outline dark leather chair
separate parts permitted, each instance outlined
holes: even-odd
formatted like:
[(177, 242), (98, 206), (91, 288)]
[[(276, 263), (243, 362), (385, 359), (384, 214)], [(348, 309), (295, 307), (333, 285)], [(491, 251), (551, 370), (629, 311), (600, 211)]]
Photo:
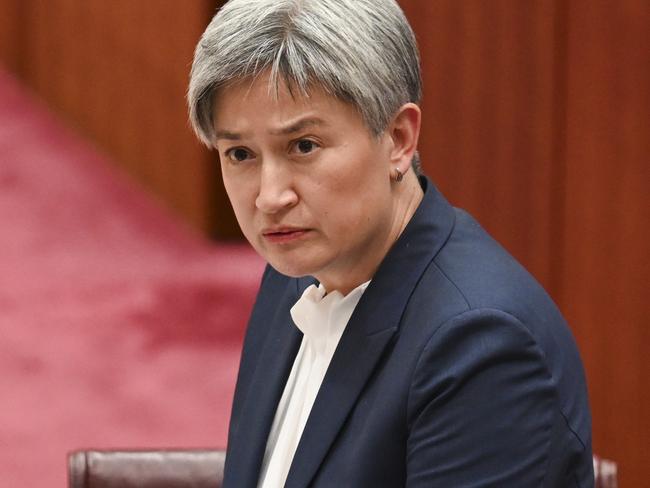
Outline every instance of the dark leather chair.
[(160, 450), (156, 451), (128, 450), (88, 450), (72, 452), (68, 457), (68, 488), (221, 488), (223, 479), (223, 469), (226, 451), (218, 450)]
[[(171, 450), (149, 451), (127, 451), (92, 450), (72, 452), (69, 456), (69, 488), (222, 488), (223, 468), (225, 457), (225, 451), (217, 450)], [(617, 464), (594, 455), (595, 488), (617, 488)]]

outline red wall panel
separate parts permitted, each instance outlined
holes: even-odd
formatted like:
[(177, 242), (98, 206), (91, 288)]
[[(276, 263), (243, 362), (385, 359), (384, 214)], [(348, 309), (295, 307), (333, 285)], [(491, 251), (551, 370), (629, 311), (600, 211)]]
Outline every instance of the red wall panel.
[(581, 349), (588, 377), (593, 414), (594, 450), (619, 462), (621, 486), (643, 486), (650, 439), (649, 365), (645, 358), (650, 339), (646, 320), (650, 246), (648, 231), (650, 194), (645, 188), (650, 179), (648, 159), (650, 152), (650, 5), (645, 1), (595, 2), (586, 0), (518, 1), (401, 0), (414, 28), (422, 51), (425, 92), (421, 149), (424, 167), (454, 203), (469, 210), (544, 283), (568, 317)]
[(648, 156), (650, 149), (650, 3), (639, 0), (625, 0), (615, 3), (572, 0), (568, 14), (569, 67), (566, 130), (566, 204), (564, 210), (564, 266), (562, 272), (561, 304), (572, 324), (581, 346), (588, 374), (594, 421), (594, 449), (617, 460), (621, 463), (621, 486), (645, 486), (647, 482), (646, 464), (650, 456), (650, 363), (647, 359), (650, 334), (648, 324), (648, 290), (650, 271), (650, 194), (646, 188), (650, 179)]
[(553, 231), (561, 212), (562, 187), (557, 184), (561, 167), (557, 157), (558, 147), (556, 140), (557, 120), (561, 113), (555, 86), (563, 74), (554, 54), (558, 41), (557, 9), (552, 2), (538, 2), (522, 8), (519, 2), (502, 0), (493, 2), (448, 0), (427, 2), (404, 0), (402, 4), (413, 25), (421, 48), (425, 89), (423, 105), (424, 117), (420, 148), (425, 170), (455, 204), (469, 210), (548, 287), (552, 286), (552, 273), (558, 237)]

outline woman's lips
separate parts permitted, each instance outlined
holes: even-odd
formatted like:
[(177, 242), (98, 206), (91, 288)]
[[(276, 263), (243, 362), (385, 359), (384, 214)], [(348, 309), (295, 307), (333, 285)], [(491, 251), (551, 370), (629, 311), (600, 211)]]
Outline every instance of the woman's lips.
[(263, 237), (268, 241), (274, 243), (286, 243), (294, 241), (303, 237), (309, 232), (309, 229), (295, 228), (282, 228), (280, 229), (274, 229), (264, 230), (262, 233)]

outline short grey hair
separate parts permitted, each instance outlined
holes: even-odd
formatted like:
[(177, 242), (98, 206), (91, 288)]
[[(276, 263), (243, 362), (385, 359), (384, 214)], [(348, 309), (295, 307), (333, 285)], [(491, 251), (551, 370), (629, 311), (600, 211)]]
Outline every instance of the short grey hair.
[[(277, 90), (281, 81), (292, 91), (307, 96), (311, 87), (318, 86), (334, 97), (351, 104), (358, 110), (369, 130), (378, 136), (386, 129), (392, 117), (403, 104), (410, 102), (419, 104), (422, 95), (420, 63), (415, 36), (403, 12), (395, 0), (229, 0), (216, 14), (204, 32), (195, 50), (187, 98), (191, 125), (201, 141), (211, 147), (214, 143), (213, 113), (215, 96), (219, 89), (246, 79), (253, 80), (270, 69), (270, 89)], [(413, 166), (419, 170), (417, 154)]]

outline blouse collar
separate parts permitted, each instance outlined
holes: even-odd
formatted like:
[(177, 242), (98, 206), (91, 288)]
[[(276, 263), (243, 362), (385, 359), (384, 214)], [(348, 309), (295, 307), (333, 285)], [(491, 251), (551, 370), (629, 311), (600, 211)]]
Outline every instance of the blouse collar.
[(338, 291), (327, 293), (325, 288), (321, 283), (317, 286), (313, 284), (306, 289), (300, 298), (291, 309), (291, 315), (294, 322), (305, 338), (317, 345), (321, 344), (322, 348), (337, 344), (354, 310), (370, 281), (363, 283), (344, 296)]

